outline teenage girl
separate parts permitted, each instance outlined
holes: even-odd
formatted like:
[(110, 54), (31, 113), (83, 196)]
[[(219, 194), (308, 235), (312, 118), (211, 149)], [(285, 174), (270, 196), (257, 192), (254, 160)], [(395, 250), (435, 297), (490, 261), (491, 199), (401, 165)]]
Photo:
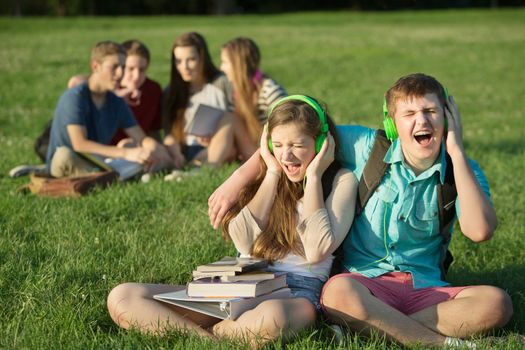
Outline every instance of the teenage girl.
[(221, 69), (233, 86), (233, 100), (235, 107), (234, 129), (238, 152), (241, 158), (246, 159), (256, 150), (264, 123), (266, 122), (266, 113), (269, 107), (281, 98), (287, 95), (286, 90), (260, 70), (261, 57), (259, 48), (253, 40), (245, 37), (237, 37), (224, 44), (221, 50)]
[(177, 37), (172, 47), (171, 54), (171, 74), (170, 83), (165, 91), (163, 99), (163, 122), (166, 136), (164, 142), (178, 166), (190, 161), (197, 160), (205, 162), (211, 165), (220, 165), (234, 156), (232, 117), (230, 113), (225, 112), (215, 134), (204, 137), (197, 137), (187, 133), (187, 127), (193, 120), (199, 104), (203, 104), (224, 110), (231, 109), (231, 94), (226, 77), (216, 68), (211, 59), (206, 42), (200, 34), (193, 32), (188, 32)]
[(334, 125), (324, 110), (314, 99), (301, 95), (295, 95), (280, 100), (270, 113), (267, 128), (263, 131), (260, 142), (260, 171), (256, 181), (244, 188), (238, 202), (223, 222), (223, 236), (231, 239), (241, 256), (263, 258), (271, 262), (269, 270), (287, 272), (287, 285), (292, 291), (292, 298), (267, 300), (233, 320), (222, 320), (154, 300), (152, 295), (178, 290), (185, 287), (179, 286), (128, 283), (117, 286), (108, 296), (108, 307), (110, 315), (117, 324), (124, 328), (136, 327), (139, 331), (161, 333), (171, 328), (192, 330), (201, 335), (215, 337), (237, 337), (249, 340), (252, 344), (276, 339), (282, 334), (285, 338), (314, 323), (320, 310), (319, 301), (322, 284), (328, 279), (333, 258), (332, 254), (345, 238), (353, 219), (357, 182), (353, 173), (340, 167), (333, 159), (337, 145)]

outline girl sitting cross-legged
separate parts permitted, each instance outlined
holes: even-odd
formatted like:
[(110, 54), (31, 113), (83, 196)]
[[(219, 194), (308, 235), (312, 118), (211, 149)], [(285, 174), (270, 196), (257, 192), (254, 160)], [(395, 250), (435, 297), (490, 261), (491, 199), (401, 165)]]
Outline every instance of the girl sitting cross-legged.
[(153, 295), (178, 290), (185, 287), (161, 285), (128, 283), (120, 285), (113, 289), (108, 297), (108, 306), (111, 317), (120, 327), (127, 328), (134, 327), (143, 332), (163, 333), (169, 327), (193, 331), (204, 336), (235, 338), (248, 340), (253, 346), (282, 336), (288, 338), (303, 328), (314, 324), (320, 310), (319, 299), (322, 285), (328, 279), (333, 259), (332, 254), (344, 239), (352, 223), (357, 189), (357, 184), (354, 174), (340, 166), (333, 158), (338, 144), (334, 139), (335, 131), (333, 123), (321, 106), (312, 98), (301, 95), (294, 95), (282, 99), (270, 110), (267, 125), (263, 131), (260, 143), (260, 170), (257, 179), (243, 189), (239, 201), (223, 221), (223, 235), (231, 239), (242, 257), (259, 257), (271, 262), (267, 270), (287, 273), (287, 283), (292, 292), (292, 298), (267, 300), (233, 320), (222, 320), (153, 300)]

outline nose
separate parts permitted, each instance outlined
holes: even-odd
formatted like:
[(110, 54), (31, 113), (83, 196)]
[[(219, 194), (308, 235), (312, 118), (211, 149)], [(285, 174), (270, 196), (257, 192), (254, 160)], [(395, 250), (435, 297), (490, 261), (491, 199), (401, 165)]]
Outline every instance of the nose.
[(431, 113), (424, 111), (419, 111), (416, 115), (416, 123), (423, 125), (427, 124), (431, 115)]
[(281, 158), (286, 161), (291, 160), (293, 157), (292, 148), (290, 147), (283, 147), (283, 149), (282, 153)]

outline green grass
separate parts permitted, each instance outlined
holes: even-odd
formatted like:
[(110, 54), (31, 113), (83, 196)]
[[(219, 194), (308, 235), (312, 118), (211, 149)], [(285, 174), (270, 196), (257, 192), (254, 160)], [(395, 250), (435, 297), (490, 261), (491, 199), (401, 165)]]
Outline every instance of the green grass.
[[(140, 38), (150, 47), (152, 54), (151, 76), (163, 85), (168, 82), (170, 50), (174, 38), (183, 31), (197, 30), (207, 38), (214, 59), (218, 62), (220, 45), (234, 36), (242, 35), (254, 38), (262, 50), (264, 70), (285, 86), (290, 93), (307, 93), (325, 100), (338, 123), (357, 123), (375, 127), (380, 126), (382, 94), (400, 75), (420, 71), (433, 75), (445, 84), (460, 106), (467, 152), (482, 165), (490, 182), (500, 224), (495, 237), (488, 243), (474, 244), (457, 234), (452, 245), (456, 260), (450, 272), (450, 280), (457, 284), (492, 284), (505, 288), (513, 298), (515, 315), (503, 333), (525, 333), (525, 246), (523, 239), (525, 216), (524, 184), (525, 162), (523, 97), (525, 93), (525, 10), (375, 13), (317, 13), (262, 16), (200, 17), (96, 18), (49, 19), (45, 18), (14, 19), (0, 18), (0, 153), (0, 348), (237, 348), (235, 343), (212, 343), (175, 333), (161, 339), (119, 330), (111, 321), (105, 307), (105, 298), (112, 287), (126, 281), (182, 284), (187, 281), (194, 266), (235, 252), (231, 244), (223, 242), (207, 221), (207, 196), (233, 171), (234, 165), (177, 182), (163, 182), (159, 176), (148, 184), (134, 183), (119, 185), (80, 199), (49, 199), (20, 194), (16, 190), (28, 179), (9, 179), (7, 173), (14, 165), (39, 161), (32, 150), (33, 140), (53, 114), (56, 102), (71, 75), (88, 71), (89, 48), (98, 40)], [(306, 332), (288, 347), (314, 349), (335, 347), (325, 326)], [(366, 340), (354, 337), (349, 340), (352, 348), (386, 348), (381, 339)], [(504, 348), (521, 348), (514, 341)], [(279, 348), (278, 341), (268, 347)]]

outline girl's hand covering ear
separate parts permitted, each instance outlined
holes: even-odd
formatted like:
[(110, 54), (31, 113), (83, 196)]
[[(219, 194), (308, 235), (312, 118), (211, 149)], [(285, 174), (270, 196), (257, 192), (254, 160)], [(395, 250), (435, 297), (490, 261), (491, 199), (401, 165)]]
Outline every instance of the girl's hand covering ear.
[(270, 173), (280, 174), (282, 170), (280, 165), (274, 156), (270, 151), (268, 147), (268, 124), (266, 124), (263, 129), (260, 141), (260, 154), (264, 161), (267, 167), (267, 172)]
[(316, 177), (320, 178), (322, 175), (334, 160), (335, 158), (335, 141), (332, 135), (328, 132), (327, 136), (324, 141), (320, 151), (319, 152), (310, 163), (307, 168), (306, 173), (307, 178), (311, 178)]

